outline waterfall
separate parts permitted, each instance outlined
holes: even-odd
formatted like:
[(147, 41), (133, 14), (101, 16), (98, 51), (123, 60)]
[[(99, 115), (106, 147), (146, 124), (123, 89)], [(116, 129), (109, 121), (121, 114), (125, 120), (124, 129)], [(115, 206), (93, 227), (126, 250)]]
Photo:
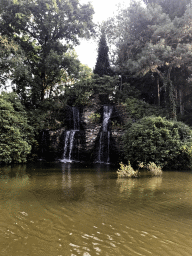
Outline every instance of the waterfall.
[(68, 147), (69, 141), (70, 131), (66, 131), (65, 139), (64, 150), (63, 159), (67, 159), (66, 158)]
[(103, 133), (102, 132), (100, 133), (99, 146), (98, 159), (98, 163), (101, 163), (101, 159), (102, 155), (101, 154), (103, 153), (102, 146), (102, 139)]
[(109, 129), (109, 121), (111, 117), (113, 109), (113, 106), (104, 106), (103, 109), (103, 118), (102, 129), (100, 133), (99, 142), (99, 147), (98, 154), (97, 163), (102, 163), (109, 164), (110, 162), (110, 141), (111, 133)]
[(65, 134), (64, 144), (64, 148), (63, 159), (62, 157), (61, 161), (66, 163), (68, 162), (72, 162), (73, 152), (75, 145), (75, 137), (76, 133), (80, 130), (80, 116), (79, 109), (75, 107), (72, 107), (72, 112), (71, 110), (72, 115), (73, 125), (73, 129), (69, 130), (67, 130)]
[(108, 126), (109, 120), (111, 116), (113, 108), (112, 106), (104, 106), (103, 109), (103, 132), (107, 132), (108, 130)]
[(70, 137), (69, 150), (69, 160), (71, 160), (72, 148), (73, 150), (74, 142), (74, 138), (76, 131), (77, 130), (74, 130), (70, 131), (70, 135), (69, 139)]

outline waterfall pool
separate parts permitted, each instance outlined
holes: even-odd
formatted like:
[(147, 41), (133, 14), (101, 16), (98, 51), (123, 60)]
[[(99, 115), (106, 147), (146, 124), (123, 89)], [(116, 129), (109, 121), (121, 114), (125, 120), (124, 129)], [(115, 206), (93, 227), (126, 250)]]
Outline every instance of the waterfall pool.
[(79, 164), (53, 163), (40, 162), (35, 164), (0, 167), (0, 185), (1, 189), (0, 198), (0, 256), (35, 256), (71, 256), (78, 255), (87, 256), (104, 255), (115, 256), (140, 255), (144, 256), (151, 255), (170, 255), (187, 256), (192, 255), (192, 172), (164, 172), (162, 177), (158, 177), (134, 179), (117, 179), (116, 170), (108, 165), (83, 166)]

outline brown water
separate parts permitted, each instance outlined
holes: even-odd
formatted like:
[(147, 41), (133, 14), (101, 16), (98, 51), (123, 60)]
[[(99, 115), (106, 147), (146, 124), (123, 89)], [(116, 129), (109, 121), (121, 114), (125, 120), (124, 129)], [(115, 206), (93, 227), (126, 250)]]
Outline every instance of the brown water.
[(171, 255), (175, 256), (192, 255), (192, 173), (182, 172), (165, 172), (162, 177), (120, 180), (116, 178), (115, 171), (108, 167), (82, 168), (76, 166), (58, 163), (50, 165), (46, 164), (40, 164), (28, 166), (6, 167), (0, 169), (0, 256), (24, 256), (28, 255), (49, 256), (72, 256), (76, 255), (91, 256), (99, 255), (103, 256), (136, 255)]

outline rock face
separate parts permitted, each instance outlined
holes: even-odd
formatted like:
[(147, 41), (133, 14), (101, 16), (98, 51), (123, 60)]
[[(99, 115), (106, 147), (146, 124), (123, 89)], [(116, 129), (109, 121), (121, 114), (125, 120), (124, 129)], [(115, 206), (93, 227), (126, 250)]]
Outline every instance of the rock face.
[(86, 107), (83, 112), (82, 119), (84, 124), (85, 136), (86, 151), (91, 152), (94, 146), (95, 141), (98, 135), (102, 125), (99, 119), (99, 122), (97, 123), (93, 120), (90, 118), (93, 117), (97, 110), (92, 108)]
[[(87, 106), (81, 109), (80, 119), (80, 126), (81, 126), (79, 134), (79, 143), (74, 146), (78, 152), (78, 161), (85, 161), (96, 162), (98, 157), (99, 144), (101, 138), (101, 134), (103, 130), (103, 114), (104, 104), (100, 100), (97, 94), (90, 102), (89, 106)], [(124, 133), (124, 125), (127, 121), (128, 117), (125, 106), (121, 105), (113, 105), (113, 111), (110, 117), (108, 125), (110, 133), (110, 144), (108, 145), (110, 152), (110, 163), (119, 163), (123, 158), (123, 146), (122, 137)], [(56, 131), (49, 131), (49, 155), (51, 155), (55, 158), (60, 159), (64, 152), (64, 144), (67, 128), (63, 128)]]
[(49, 156), (49, 160), (61, 158), (63, 151), (63, 144), (62, 142), (64, 138), (64, 133), (66, 129), (65, 128), (61, 128), (61, 129), (54, 131), (49, 131), (49, 152), (50, 152)]

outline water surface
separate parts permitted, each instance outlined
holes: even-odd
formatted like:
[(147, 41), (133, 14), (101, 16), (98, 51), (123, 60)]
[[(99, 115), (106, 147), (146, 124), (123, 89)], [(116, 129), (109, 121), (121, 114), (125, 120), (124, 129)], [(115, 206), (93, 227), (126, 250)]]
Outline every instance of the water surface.
[(131, 179), (117, 179), (115, 171), (108, 166), (97, 165), (91, 168), (72, 164), (56, 163), (50, 164), (40, 163), (35, 165), (24, 165), (12, 167), (1, 167), (0, 172), (0, 251), (0, 256), (24, 256), (28, 255), (67, 256), (81, 255), (85, 256), (104, 255), (114, 256), (121, 255), (171, 255), (175, 256), (192, 255), (192, 172), (164, 172), (162, 177)]

